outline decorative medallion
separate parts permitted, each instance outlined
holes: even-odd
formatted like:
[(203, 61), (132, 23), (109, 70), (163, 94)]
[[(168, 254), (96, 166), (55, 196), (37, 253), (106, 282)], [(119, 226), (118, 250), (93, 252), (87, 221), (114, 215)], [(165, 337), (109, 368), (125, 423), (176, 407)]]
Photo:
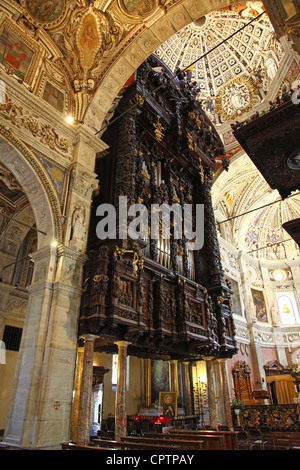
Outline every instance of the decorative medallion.
[(80, 29), (78, 30), (77, 41), (81, 66), (83, 70), (88, 70), (92, 68), (94, 63), (95, 57), (97, 53), (101, 47), (102, 43), (100, 32), (100, 21), (98, 17), (92, 13), (88, 13), (83, 19)]
[(56, 26), (62, 22), (66, 15), (67, 11), (67, 4), (66, 0), (21, 0), (21, 4), (25, 10), (25, 15), (35, 26), (42, 27), (45, 29), (50, 29)]
[(144, 19), (153, 14), (160, 4), (165, 3), (158, 0), (118, 0), (118, 5), (120, 9), (127, 17), (139, 19)]
[(295, 170), (299, 170), (300, 168), (300, 149), (298, 149), (292, 153), (289, 157), (287, 161), (287, 164), (289, 168)]
[(243, 75), (242, 76), (228, 82), (222, 87), (216, 99), (216, 110), (223, 120), (232, 120), (251, 109), (257, 103), (257, 86), (254, 77)]
[(64, 41), (65, 46), (76, 72), (76, 77), (84, 82), (76, 84), (75, 91), (78, 91), (78, 87), (88, 88), (90, 92), (93, 88), (93, 82), (96, 76), (95, 72), (100, 66), (104, 52), (107, 53), (112, 50), (119, 41), (122, 34), (120, 25), (116, 23), (113, 17), (107, 12), (103, 12), (98, 10), (92, 5), (87, 9), (78, 8), (73, 11), (71, 24), (66, 30)]

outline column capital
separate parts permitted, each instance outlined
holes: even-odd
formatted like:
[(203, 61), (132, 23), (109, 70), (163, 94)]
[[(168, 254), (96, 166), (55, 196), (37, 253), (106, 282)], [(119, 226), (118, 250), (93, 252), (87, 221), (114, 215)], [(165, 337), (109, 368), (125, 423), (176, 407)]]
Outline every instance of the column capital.
[(88, 342), (95, 341), (98, 337), (99, 339), (99, 336), (91, 334), (84, 334), (80, 336), (80, 339), (83, 339), (85, 342), (90, 341)]
[(131, 342), (129, 342), (121, 340), (122, 341), (115, 341), (114, 344), (115, 344), (119, 347), (127, 348), (129, 344), (130, 346)]

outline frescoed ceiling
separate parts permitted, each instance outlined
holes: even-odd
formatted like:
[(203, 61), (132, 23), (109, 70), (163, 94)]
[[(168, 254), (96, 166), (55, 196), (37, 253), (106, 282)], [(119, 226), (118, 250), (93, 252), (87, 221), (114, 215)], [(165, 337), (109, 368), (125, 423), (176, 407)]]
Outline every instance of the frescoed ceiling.
[[(286, 52), (281, 44), (275, 38), (274, 31), (266, 14), (224, 43), (220, 44), (236, 31), (263, 12), (262, 2), (224, 1), (207, 1), (195, 2), (186, 8), (179, 8), (183, 0), (163, 0), (12, 0), (10, 7), (4, 1), (3, 8), (9, 16), (0, 15), (0, 68), (24, 85), (27, 89), (65, 117), (71, 115), (76, 123), (84, 122), (99, 129), (101, 122), (109, 111), (113, 101), (131, 75), (147, 56), (155, 51), (173, 71), (177, 67), (184, 68), (214, 46), (218, 46), (213, 52), (195, 64), (192, 73), (192, 79), (198, 82), (200, 90), (199, 96), (206, 111), (216, 124), (238, 117), (264, 100), (285, 61)], [(162, 20), (170, 13), (171, 20)], [(173, 37), (172, 32), (180, 30)]]

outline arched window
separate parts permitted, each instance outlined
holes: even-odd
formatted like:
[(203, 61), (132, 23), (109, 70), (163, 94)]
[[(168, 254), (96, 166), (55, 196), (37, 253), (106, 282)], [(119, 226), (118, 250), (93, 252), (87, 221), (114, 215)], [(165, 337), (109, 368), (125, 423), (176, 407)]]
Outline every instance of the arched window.
[(282, 294), (279, 294), (277, 298), (279, 313), (282, 325), (291, 325), (299, 323), (299, 316), (296, 305), (294, 297), (295, 296), (291, 293), (286, 293)]

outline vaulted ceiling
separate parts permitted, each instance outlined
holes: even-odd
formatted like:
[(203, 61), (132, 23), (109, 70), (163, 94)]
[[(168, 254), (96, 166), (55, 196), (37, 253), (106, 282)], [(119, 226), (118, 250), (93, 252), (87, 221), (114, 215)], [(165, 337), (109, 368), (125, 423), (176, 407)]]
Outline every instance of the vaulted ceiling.
[(35, 226), (35, 218), (29, 201), (23, 190), (11, 172), (0, 162), (0, 245), (1, 259), (0, 264), (1, 268), (0, 277), (4, 280), (9, 280), (15, 270), (15, 265), (11, 264), (19, 257), (21, 257), (20, 248), (26, 236), (30, 231), (35, 237), (35, 230), (31, 231), (29, 230)]
[(216, 216), (221, 228), (220, 232), (225, 239), (236, 248), (245, 252), (256, 258), (275, 259), (291, 259), (300, 255), (299, 249), (295, 243), (281, 226), (284, 222), (298, 218), (300, 214), (300, 194), (294, 193), (288, 198), (282, 201), (277, 191), (272, 190), (246, 154), (238, 157), (232, 162), (228, 173), (224, 171), (215, 182), (212, 194)]

